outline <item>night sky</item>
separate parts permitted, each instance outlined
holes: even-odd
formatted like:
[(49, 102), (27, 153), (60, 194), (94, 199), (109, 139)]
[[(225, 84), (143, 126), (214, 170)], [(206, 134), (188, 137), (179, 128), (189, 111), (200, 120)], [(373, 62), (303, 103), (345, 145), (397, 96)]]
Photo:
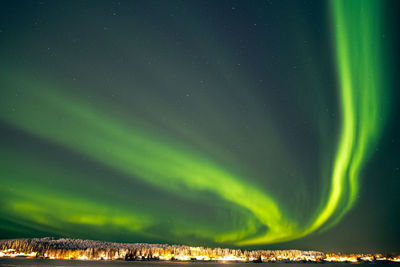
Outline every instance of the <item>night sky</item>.
[(399, 3), (395, 0), (303, 1), (214, 1), (210, 0), (168, 1), (0, 1), (0, 238), (55, 236), (126, 242), (143, 242), (265, 249), (289, 248), (346, 251), (400, 252), (400, 116), (398, 32)]

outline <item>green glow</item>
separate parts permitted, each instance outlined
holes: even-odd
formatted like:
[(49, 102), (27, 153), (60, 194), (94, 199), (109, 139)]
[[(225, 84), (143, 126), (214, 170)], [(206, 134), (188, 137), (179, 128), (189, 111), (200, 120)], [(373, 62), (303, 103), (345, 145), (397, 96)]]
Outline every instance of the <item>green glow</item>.
[(386, 92), (382, 77), (381, 68), (378, 66), (383, 66), (381, 49), (379, 40), (382, 35), (381, 30), (381, 2), (372, 0), (366, 1), (359, 0), (347, 1), (331, 1), (332, 5), (335, 32), (336, 36), (336, 52), (342, 114), (342, 129), (340, 134), (338, 150), (334, 161), (330, 194), (326, 203), (311, 226), (310, 232), (320, 227), (332, 217), (334, 221), (331, 225), (337, 223), (355, 202), (359, 188), (359, 176), (360, 170), (371, 149), (373, 149), (385, 123), (386, 112), (383, 100)]
[[(47, 90), (44, 84), (37, 85), (20, 83), (16, 86), (24, 89), (25, 97), (29, 98), (30, 102), (18, 104), (14, 102), (19, 108), (4, 118), (8, 122), (29, 132), (55, 142), (86, 155), (105, 165), (145, 181), (153, 185), (169, 191), (186, 193), (188, 198), (192, 195), (191, 191), (212, 192), (221, 198), (248, 210), (257, 218), (258, 222), (266, 226), (268, 230), (261, 240), (271, 243), (291, 239), (296, 232), (296, 223), (292, 221), (288, 215), (284, 213), (272, 196), (260, 190), (218, 166), (214, 163), (191, 150), (171, 141), (166, 144), (147, 133), (143, 133), (128, 124), (111, 117), (105, 113), (101, 113), (63, 95)], [(246, 237), (253, 234), (254, 229), (242, 234), (233, 233), (216, 237), (217, 242), (237, 241), (238, 237)], [(78, 217), (79, 222), (91, 221), (92, 216), (87, 217)], [(35, 109), (38, 104), (41, 108)]]
[[(255, 175), (250, 171), (241, 171), (234, 159), (239, 153), (214, 147), (202, 134), (210, 132), (197, 132), (198, 128), (186, 129), (170, 109), (156, 109), (163, 104), (158, 95), (150, 97), (152, 105), (133, 101), (139, 110), (146, 110), (155, 117), (165, 115), (165, 121), (154, 127), (129, 109), (125, 112), (96, 98), (93, 104), (77, 91), (69, 92), (70, 86), (49, 81), (8, 70), (1, 73), (0, 119), (2, 123), (38, 143), (43, 142), (52, 147), (85, 162), (66, 171), (68, 163), (54, 164), (50, 155), (26, 148), (15, 149), (16, 145), (4, 144), (1, 160), (0, 213), (6, 222), (0, 222), (0, 229), (24, 229), (67, 236), (102, 238), (112, 239), (121, 235), (182, 243), (186, 241), (222, 243), (241, 246), (274, 243), (293, 240), (338, 223), (354, 204), (358, 196), (360, 172), (379, 138), (387, 116), (387, 106), (384, 102), (384, 94), (387, 90), (381, 68), (384, 64), (379, 39), (381, 35), (381, 2), (377, 0), (335, 0), (330, 2), (334, 28), (341, 118), (338, 140), (330, 176), (318, 178), (330, 184), (322, 198), (315, 201), (320, 204), (310, 218), (300, 218), (308, 211), (298, 210), (287, 203), (301, 202), (308, 195), (306, 183), (299, 182), (305, 174), (298, 172), (295, 177), (284, 172), (289, 165), (298, 170), (296, 160), (281, 142), (280, 128), (272, 123), (261, 114), (262, 120), (268, 120), (268, 127), (262, 128), (256, 120), (260, 146), (268, 152), (256, 154), (270, 159), (279, 154), (284, 160), (282, 169), (269, 166)], [(200, 96), (197, 104), (210, 118), (210, 127), (234, 144), (237, 127), (235, 118), (229, 122), (235, 125), (231, 127), (223, 122), (232, 118), (218, 114), (219, 103), (211, 105), (206, 96)], [(151, 187), (150, 194), (159, 194), (165, 197), (144, 203), (129, 190), (119, 193), (122, 187)], [(249, 88), (246, 78), (222, 68), (226, 81), (220, 83), (231, 89), (236, 79), (242, 88)], [(162, 78), (175, 75), (173, 70), (165, 66), (156, 72)], [(201, 145), (202, 151), (181, 136), (189, 135)], [(183, 135), (170, 134), (158, 130), (167, 126)], [(283, 184), (284, 194), (263, 180), (271, 180), (272, 185)], [(257, 105), (256, 96), (249, 96), (247, 105)], [(279, 179), (292, 176), (293, 184), (284, 184)], [(245, 93), (239, 90), (236, 95), (240, 100), (236, 104), (243, 100)], [(84, 171), (87, 164), (98, 171)], [(139, 98), (147, 88), (139, 88)], [(210, 218), (222, 224), (214, 225)], [(212, 215), (202, 217), (201, 212)], [(223, 156), (231, 157), (224, 162)], [(213, 87), (209, 93), (214, 96)], [(309, 152), (302, 151), (302, 157)], [(196, 201), (204, 205), (194, 205)]]

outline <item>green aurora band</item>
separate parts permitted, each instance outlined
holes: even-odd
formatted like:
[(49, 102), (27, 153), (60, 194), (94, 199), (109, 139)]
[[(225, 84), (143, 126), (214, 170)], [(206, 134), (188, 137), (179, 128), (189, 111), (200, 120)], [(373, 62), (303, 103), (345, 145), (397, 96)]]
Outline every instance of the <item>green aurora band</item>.
[[(183, 229), (179, 226), (195, 224), (191, 219), (179, 218), (175, 229), (168, 229), (176, 236), (194, 236), (217, 243), (233, 244), (241, 246), (275, 243), (297, 239), (324, 227), (329, 227), (339, 222), (342, 217), (354, 205), (359, 188), (360, 171), (383, 128), (387, 111), (382, 92), (385, 88), (382, 66), (382, 49), (377, 41), (381, 35), (381, 1), (377, 0), (331, 1), (334, 31), (336, 38), (336, 52), (342, 117), (337, 150), (334, 159), (329, 189), (326, 199), (322, 199), (318, 209), (307, 223), (302, 223), (293, 216), (290, 209), (273, 194), (273, 188), (268, 192), (255, 184), (250, 183), (239, 175), (223, 167), (203, 153), (180, 142), (154, 133), (139, 124), (134, 126), (115, 112), (94, 107), (74, 96), (66, 94), (66, 89), (26, 76), (22, 79), (2, 71), (2, 95), (0, 109), (0, 119), (5, 123), (44, 140), (49, 140), (55, 145), (71, 151), (125, 175), (127, 180), (138, 180), (167, 192), (180, 195), (189, 200), (194, 199), (205, 192), (214, 195), (224, 203), (238, 207), (241, 219), (240, 227), (222, 232), (211, 227)], [(158, 218), (139, 203), (130, 203), (121, 196), (103, 202), (84, 194), (85, 190), (79, 181), (85, 178), (83, 173), (60, 174), (57, 169), (61, 166), (47, 165), (17, 154), (10, 148), (5, 148), (7, 155), (3, 154), (1, 159), (3, 204), (1, 209), (2, 217), (8, 217), (10, 221), (23, 227), (30, 227), (44, 232), (48, 231), (61, 235), (72, 235), (65, 229), (76, 224), (83, 225), (100, 236), (106, 233), (105, 227), (151, 236), (151, 227), (157, 224)], [(46, 183), (45, 177), (61, 176), (76, 181), (77, 191), (75, 196), (61, 191), (51, 193), (52, 185)], [(24, 170), (15, 171), (10, 167), (17, 160), (24, 166)], [(15, 87), (20, 89), (25, 97), (13, 97)], [(107, 195), (107, 190), (100, 185), (93, 185), (102, 194)], [(5, 190), (12, 185), (18, 188), (18, 193)], [(0, 225), (4, 229), (12, 230), (12, 226)], [(167, 216), (175, 216), (172, 209)]]
[(340, 91), (342, 116), (342, 127), (340, 135), (338, 148), (333, 166), (331, 182), (331, 189), (328, 199), (312, 224), (309, 230), (313, 231), (320, 227), (332, 217), (334, 222), (329, 225), (336, 224), (352, 206), (356, 200), (359, 187), (359, 174), (363, 163), (376, 142), (384, 126), (388, 105), (384, 102), (387, 91), (383, 76), (382, 70), (379, 66), (384, 66), (382, 59), (382, 48), (378, 41), (382, 35), (381, 31), (382, 23), (382, 3), (378, 1), (358, 1), (331, 1), (333, 12), (336, 41), (336, 52)]

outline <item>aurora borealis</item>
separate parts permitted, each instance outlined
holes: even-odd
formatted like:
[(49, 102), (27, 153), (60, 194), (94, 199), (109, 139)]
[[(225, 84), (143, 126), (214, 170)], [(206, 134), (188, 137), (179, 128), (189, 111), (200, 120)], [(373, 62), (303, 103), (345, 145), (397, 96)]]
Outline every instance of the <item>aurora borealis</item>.
[(0, 36), (1, 80), (0, 121), (1, 137), (0, 238), (58, 236), (124, 242), (161, 242), (198, 245), (244, 247), (354, 248), (399, 251), (399, 219), (399, 129), (396, 50), (398, 39), (395, 20), (398, 4), (394, 1), (364, 0), (302, 1), (173, 1), (75, 1), (27, 1), (1, 3)]

